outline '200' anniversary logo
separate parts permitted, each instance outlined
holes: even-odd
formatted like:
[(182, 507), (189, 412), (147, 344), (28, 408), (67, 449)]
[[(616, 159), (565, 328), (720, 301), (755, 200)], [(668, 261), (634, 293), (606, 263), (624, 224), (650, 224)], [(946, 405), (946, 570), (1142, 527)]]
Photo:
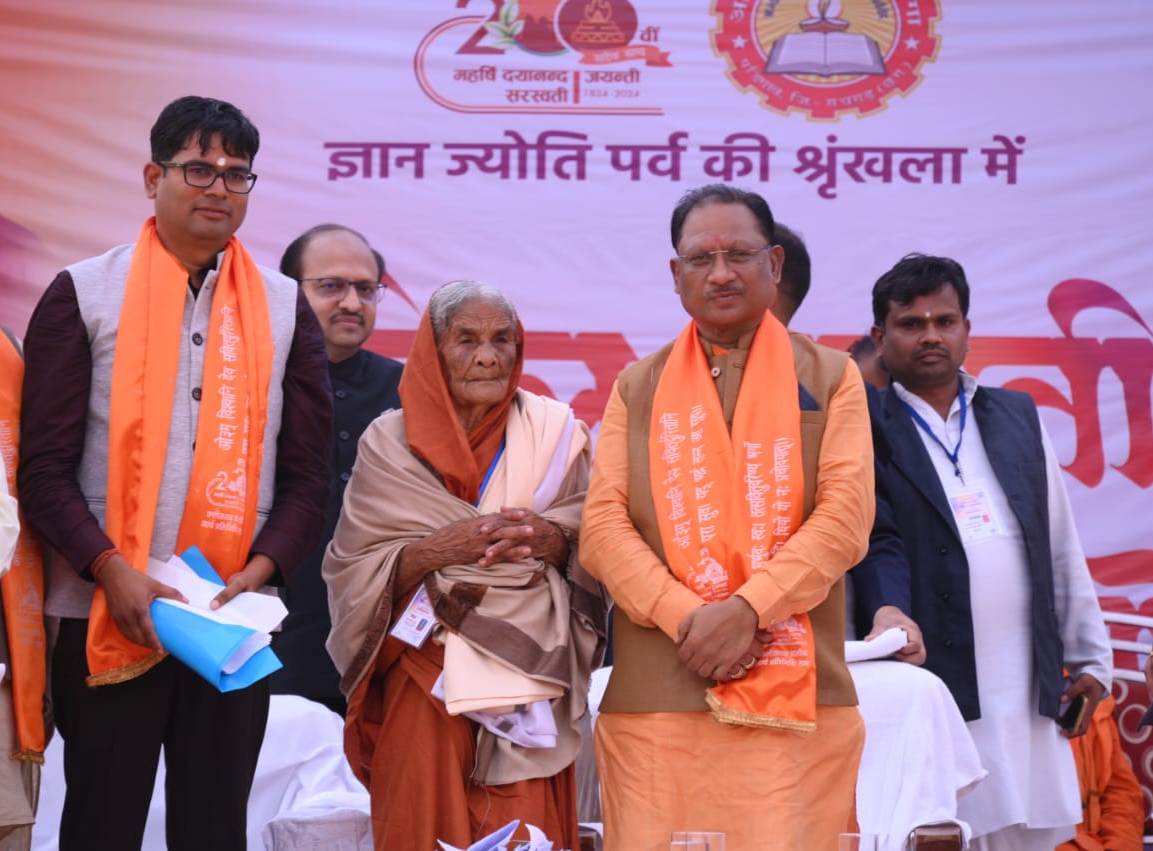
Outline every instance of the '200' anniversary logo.
[[(651, 100), (647, 76), (651, 68), (659, 72), (672, 67), (668, 51), (660, 49), (660, 22), (643, 19), (631, 0), (491, 0), (492, 14), (461, 16), (443, 22), (431, 30), (418, 46), (414, 64), (418, 83), (429, 98), (447, 110), (476, 113), (601, 114), (659, 115), (663, 110)], [(458, 7), (468, 5), (468, 0), (458, 0)]]

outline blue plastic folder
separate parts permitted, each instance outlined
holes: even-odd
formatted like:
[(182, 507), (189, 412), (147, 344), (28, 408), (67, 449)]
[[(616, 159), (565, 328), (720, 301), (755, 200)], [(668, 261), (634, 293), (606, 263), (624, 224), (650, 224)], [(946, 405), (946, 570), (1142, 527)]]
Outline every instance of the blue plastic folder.
[[(238, 625), (223, 624), (184, 609), (175, 607), (157, 599), (151, 604), (150, 611), (157, 634), (165, 650), (192, 669), (221, 692), (244, 689), (284, 666), (269, 645), (255, 652), (236, 672), (226, 674), (223, 669), (240, 646), (256, 633), (253, 629)], [(225, 583), (197, 548), (191, 548), (179, 556), (201, 578), (223, 587)]]

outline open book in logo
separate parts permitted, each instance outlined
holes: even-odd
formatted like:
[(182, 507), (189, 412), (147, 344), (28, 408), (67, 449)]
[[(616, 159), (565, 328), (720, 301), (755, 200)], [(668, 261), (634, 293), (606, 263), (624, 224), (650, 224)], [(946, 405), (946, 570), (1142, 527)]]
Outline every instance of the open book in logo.
[(863, 33), (848, 31), (852, 24), (841, 16), (841, 0), (809, 0), (807, 11), (809, 16), (799, 22), (800, 32), (789, 33), (777, 39), (773, 44), (765, 69), (768, 73), (789, 74), (812, 74), (823, 77), (845, 74), (884, 74), (886, 69), (879, 45), (876, 40)]
[(713, 0), (712, 9), (718, 23), (712, 34), (714, 50), (728, 62), (727, 76), (742, 90), (756, 93), (765, 107), (784, 113), (800, 111), (816, 119), (832, 119), (847, 111), (864, 115), (881, 109), (895, 92), (909, 93), (921, 80), (921, 66), (935, 57), (940, 43), (933, 28), (940, 15), (940, 0), (759, 0), (747, 3)]

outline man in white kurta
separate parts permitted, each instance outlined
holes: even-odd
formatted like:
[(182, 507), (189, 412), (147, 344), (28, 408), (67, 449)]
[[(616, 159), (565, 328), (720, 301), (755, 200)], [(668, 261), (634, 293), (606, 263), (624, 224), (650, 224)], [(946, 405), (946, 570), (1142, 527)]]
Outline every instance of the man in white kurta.
[[(1080, 694), (1087, 702), (1084, 722), (1071, 732), (1079, 735), (1112, 681), (1108, 637), (1078, 536), (1058, 461), (1030, 400), (1023, 395), (984, 387), (960, 368), (968, 347), (968, 286), (960, 266), (951, 260), (913, 255), (882, 276), (874, 290), (875, 339), (895, 382), (873, 411), (888, 447), (878, 453), (878, 487), (890, 504), (909, 560), (910, 614), (924, 630), (929, 666), (947, 682), (965, 715), (989, 776), (960, 800), (958, 815), (972, 826), (976, 849), (1049, 849), (1072, 836), (1081, 818), (1081, 802), (1071, 749), (1054, 717)], [(1072, 682), (1059, 681), (1062, 664)], [(1030, 553), (1048, 541), (1048, 553)]]

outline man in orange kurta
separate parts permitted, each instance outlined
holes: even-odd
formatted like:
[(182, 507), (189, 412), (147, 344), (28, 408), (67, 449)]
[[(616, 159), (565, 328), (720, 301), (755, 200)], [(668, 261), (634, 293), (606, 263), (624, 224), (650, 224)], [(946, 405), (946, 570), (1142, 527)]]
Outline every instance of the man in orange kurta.
[[(847, 357), (786, 332), (768, 312), (774, 301), (784, 251), (774, 244), (773, 216), (761, 196), (717, 184), (687, 193), (672, 216), (674, 286), (693, 321), (676, 341), (621, 373), (605, 411), (582, 528), (581, 561), (614, 598), (614, 667), (595, 730), (607, 851), (664, 851), (674, 831), (724, 831), (728, 849), (834, 849), (851, 818), (864, 731), (843, 654), (845, 604), (842, 575), (864, 554), (873, 517), (872, 453), (864, 390), (858, 370)], [(767, 397), (772, 413), (752, 415)]]
[(1098, 705), (1086, 735), (1071, 740), (1082, 797), (1084, 817), (1073, 840), (1058, 846), (1059, 851), (1142, 851), (1142, 833), (1145, 813), (1142, 791), (1121, 747), (1120, 734), (1113, 716), (1116, 706), (1115, 698), (1108, 696)]

